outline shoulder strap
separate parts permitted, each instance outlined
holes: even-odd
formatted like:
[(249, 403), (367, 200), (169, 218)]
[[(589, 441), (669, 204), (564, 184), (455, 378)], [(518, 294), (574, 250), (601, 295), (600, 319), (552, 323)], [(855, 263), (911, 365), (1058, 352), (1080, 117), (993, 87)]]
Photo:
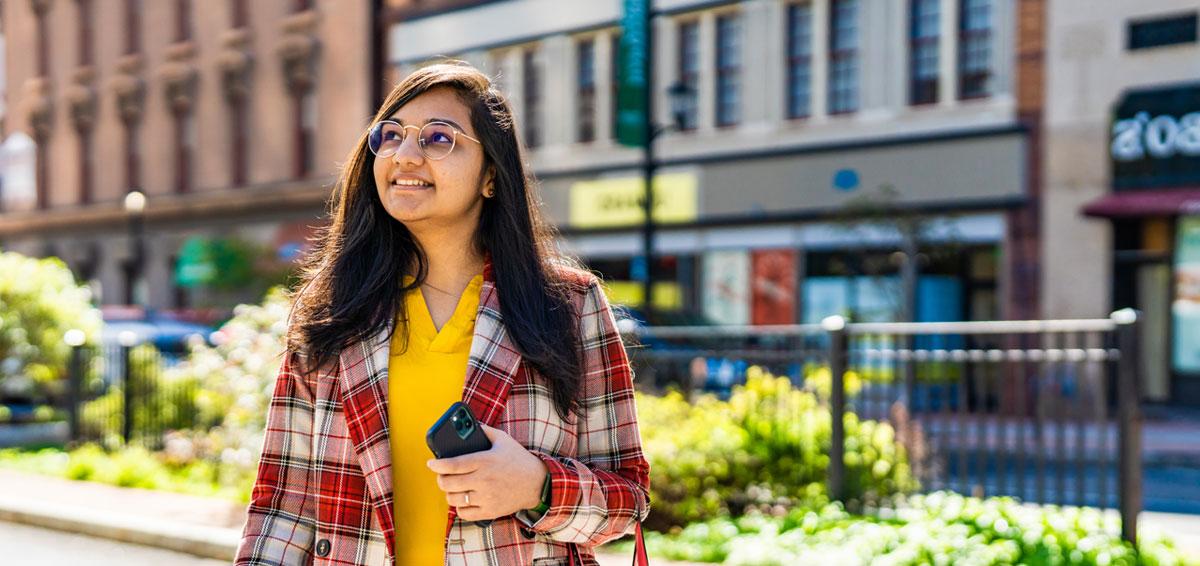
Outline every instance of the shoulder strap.
[[(635, 541), (635, 545), (633, 561), (633, 566), (649, 566), (648, 554), (646, 549), (641, 522), (636, 523)], [(570, 562), (571, 566), (581, 566), (582, 561), (578, 554), (578, 545), (574, 544), (570, 546)]]

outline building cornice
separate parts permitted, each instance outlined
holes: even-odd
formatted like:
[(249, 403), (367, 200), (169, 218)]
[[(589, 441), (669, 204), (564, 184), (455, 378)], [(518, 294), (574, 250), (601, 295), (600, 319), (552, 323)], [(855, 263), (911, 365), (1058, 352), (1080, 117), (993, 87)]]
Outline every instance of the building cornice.
[[(224, 189), (180, 194), (152, 194), (147, 197), (148, 203), (144, 213), (146, 222), (150, 224), (164, 224), (201, 217), (223, 217), (259, 214), (265, 208), (278, 211), (305, 209), (323, 209), (329, 200), (334, 179), (330, 177), (241, 188)], [(84, 206), (56, 207), (45, 210), (14, 212), (0, 214), (0, 237), (37, 235), (67, 230), (119, 228), (128, 223), (128, 217), (119, 200)]]

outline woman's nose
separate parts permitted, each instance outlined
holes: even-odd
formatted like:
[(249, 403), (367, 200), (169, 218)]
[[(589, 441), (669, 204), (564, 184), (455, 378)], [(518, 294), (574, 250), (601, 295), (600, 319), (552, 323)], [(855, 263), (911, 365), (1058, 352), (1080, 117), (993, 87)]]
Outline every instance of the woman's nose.
[(402, 163), (406, 162), (419, 163), (424, 160), (424, 154), (419, 144), (418, 135), (406, 135), (401, 141), (399, 146), (392, 156), (394, 162)]

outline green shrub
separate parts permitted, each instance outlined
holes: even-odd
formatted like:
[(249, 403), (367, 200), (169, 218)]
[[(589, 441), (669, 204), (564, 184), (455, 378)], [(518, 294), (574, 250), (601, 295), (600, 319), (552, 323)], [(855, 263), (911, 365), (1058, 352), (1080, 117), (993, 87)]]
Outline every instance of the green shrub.
[[(826, 564), (853, 566), (873, 564), (904, 565), (1009, 565), (1013, 564), (1102, 566), (1135, 565), (1197, 565), (1195, 558), (1184, 556), (1168, 539), (1144, 534), (1137, 553), (1120, 539), (1120, 519), (1113, 513), (1087, 508), (1024, 505), (1010, 498), (975, 499), (948, 492), (895, 499), (893, 507), (881, 508), (862, 515), (851, 515), (836, 503), (817, 508), (798, 508), (781, 517), (750, 515), (735, 519), (726, 517), (692, 524), (674, 534), (646, 533), (649, 553), (660, 558), (750, 566)], [(613, 550), (628, 550), (628, 542)]]
[[(168, 431), (196, 428), (206, 429), (216, 423), (201, 421), (197, 398), (201, 385), (193, 376), (162, 370), (162, 357), (151, 344), (142, 344), (132, 349), (130, 355), (132, 365), (130, 378), (134, 399), (132, 431), (136, 439), (147, 441), (150, 446), (157, 446)], [(86, 437), (99, 439), (107, 447), (114, 448), (121, 443), (119, 437), (124, 416), (124, 383), (110, 387), (105, 394), (84, 404), (81, 409), (81, 431)]]
[[(818, 505), (828, 500), (826, 486), (831, 440), (830, 411), (814, 393), (794, 388), (787, 378), (777, 378), (757, 368), (749, 369), (746, 384), (735, 388), (728, 402), (705, 395), (690, 403), (676, 391), (660, 397), (638, 394), (639, 419), (645, 452), (651, 465), (652, 512), (647, 526), (661, 531), (722, 515), (738, 516), (751, 511), (780, 515), (798, 504)], [(865, 504), (917, 488), (909, 469), (905, 450), (896, 440), (890, 424), (859, 420), (851, 413), (844, 418), (846, 437), (846, 489), (849, 498)]]
[(213, 462), (200, 460), (183, 463), (172, 462), (165, 453), (151, 452), (139, 447), (123, 448), (109, 452), (94, 444), (88, 444), (67, 452), (54, 447), (37, 450), (0, 449), (0, 467), (84, 481), (90, 481), (118, 486), (170, 491), (203, 496), (218, 497), (248, 503), (255, 474), (237, 466), (224, 466)]
[(88, 287), (77, 285), (69, 268), (59, 258), (33, 259), (11, 252), (0, 252), (0, 387), (5, 393), (36, 399), (44, 399), (60, 395), (65, 389), (62, 379), (66, 373), (71, 348), (64, 342), (64, 334), (72, 328), (82, 330), (86, 338), (94, 339), (100, 335), (101, 315), (92, 305)]

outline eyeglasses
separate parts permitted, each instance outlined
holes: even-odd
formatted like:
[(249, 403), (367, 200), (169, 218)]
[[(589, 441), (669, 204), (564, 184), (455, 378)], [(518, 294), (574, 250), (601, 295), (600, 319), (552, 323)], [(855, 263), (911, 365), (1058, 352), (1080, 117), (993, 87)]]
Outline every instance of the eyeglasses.
[(418, 129), (417, 144), (425, 158), (433, 160), (441, 160), (448, 156), (453, 150), (459, 135), (477, 143), (482, 142), (445, 122), (433, 121), (419, 127), (415, 125), (402, 125), (392, 120), (385, 120), (377, 123), (369, 130), (368, 147), (376, 157), (385, 158), (394, 154), (399, 150), (407, 136), (408, 128)]

